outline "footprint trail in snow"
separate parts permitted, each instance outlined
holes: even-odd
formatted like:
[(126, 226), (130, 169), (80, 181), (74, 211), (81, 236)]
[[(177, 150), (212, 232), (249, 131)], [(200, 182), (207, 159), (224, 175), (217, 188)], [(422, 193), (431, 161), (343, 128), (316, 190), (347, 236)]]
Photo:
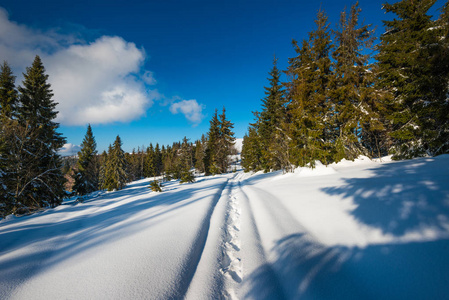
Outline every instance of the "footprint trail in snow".
[[(223, 255), (223, 266), (221, 270), (225, 277), (225, 284), (224, 299), (238, 299), (236, 293), (236, 286), (242, 282), (243, 278), (243, 271), (240, 253), (241, 242), (239, 237), (240, 231), (240, 215), (241, 213), (238, 200), (232, 192), (232, 188), (229, 197), (226, 219), (224, 236)], [(235, 183), (238, 179), (235, 179), (232, 183), (232, 187), (234, 187)]]

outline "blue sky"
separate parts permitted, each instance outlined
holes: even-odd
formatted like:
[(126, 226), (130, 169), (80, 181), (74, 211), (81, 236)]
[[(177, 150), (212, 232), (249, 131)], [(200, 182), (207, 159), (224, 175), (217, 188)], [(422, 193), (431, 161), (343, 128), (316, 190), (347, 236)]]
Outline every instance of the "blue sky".
[[(120, 134), (126, 151), (151, 143), (170, 144), (186, 136), (192, 140), (200, 138), (202, 133), (206, 133), (215, 108), (221, 110), (225, 105), (228, 118), (234, 123), (236, 136), (242, 138), (253, 119), (252, 111), (259, 109), (274, 53), (278, 58), (279, 68), (286, 69), (288, 58), (295, 55), (291, 43), (292, 39), (303, 40), (313, 28), (316, 12), (321, 6), (329, 16), (330, 23), (334, 25), (345, 6), (349, 8), (354, 1), (321, 1), (266, 0), (254, 1), (230, 0), (226, 1), (180, 0), (115, 1), (83, 0), (78, 1), (52, 0), (44, 1), (0, 0), (0, 60), (7, 60), (14, 69), (18, 86), (21, 82), (21, 75), (37, 53), (41, 56), (48, 72), (58, 105), (60, 129), (69, 143), (80, 145), (86, 131), (87, 123), (91, 123), (100, 152)], [(359, 2), (362, 9), (361, 18), (377, 27), (377, 35), (384, 31), (381, 20), (389, 17), (380, 9), (384, 1), (364, 0)], [(444, 2), (439, 0), (437, 6)]]

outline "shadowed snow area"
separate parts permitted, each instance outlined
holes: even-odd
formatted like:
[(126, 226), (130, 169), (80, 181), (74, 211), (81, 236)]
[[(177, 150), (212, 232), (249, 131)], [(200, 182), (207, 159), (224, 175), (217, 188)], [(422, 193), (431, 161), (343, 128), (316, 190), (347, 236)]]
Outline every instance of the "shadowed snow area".
[(94, 194), (82, 203), (67, 201), (59, 207), (23, 217), (10, 217), (0, 222), (0, 299), (289, 299), (449, 299), (447, 286), (449, 279), (449, 154), (436, 157), (393, 162), (386, 158), (381, 161), (372, 161), (366, 158), (325, 166), (317, 164), (315, 169), (298, 168), (292, 173), (285, 174), (281, 172), (248, 174), (241, 171), (218, 176), (199, 177), (195, 183), (180, 185), (175, 180), (165, 184), (163, 194), (149, 191), (147, 179), (131, 183), (122, 191)]

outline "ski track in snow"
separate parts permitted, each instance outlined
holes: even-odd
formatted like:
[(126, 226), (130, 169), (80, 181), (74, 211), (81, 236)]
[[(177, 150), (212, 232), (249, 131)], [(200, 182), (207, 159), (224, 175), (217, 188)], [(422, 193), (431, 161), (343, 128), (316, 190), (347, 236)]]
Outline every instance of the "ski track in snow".
[[(242, 172), (199, 178), (193, 184), (179, 185), (175, 182), (167, 183), (163, 194), (149, 192), (145, 180), (133, 183), (121, 191), (100, 194), (81, 203), (72, 202), (45, 212), (0, 223), (0, 299), (78, 299), (82, 298), (101, 299), (292, 299), (388, 299), (411, 298), (448, 299), (446, 286), (449, 266), (447, 255), (449, 224), (449, 189), (447, 185), (449, 156), (444, 156), (436, 160), (418, 160), (381, 165), (372, 161), (345, 162), (329, 170), (325, 168), (284, 175), (277, 173), (249, 175)], [(408, 227), (408, 231), (393, 233), (370, 221), (374, 217), (388, 225), (393, 219)], [(365, 205), (370, 214), (354, 213)], [(360, 236), (372, 244), (356, 244)], [(410, 242), (402, 242), (408, 234)], [(403, 170), (394, 169), (401, 163)], [(346, 190), (349, 196), (341, 196)]]

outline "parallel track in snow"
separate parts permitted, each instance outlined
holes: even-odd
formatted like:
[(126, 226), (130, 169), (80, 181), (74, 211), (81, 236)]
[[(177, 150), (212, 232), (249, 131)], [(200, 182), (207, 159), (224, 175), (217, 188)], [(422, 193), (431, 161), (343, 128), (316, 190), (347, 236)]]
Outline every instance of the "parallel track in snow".
[(220, 200), (225, 192), (227, 187), (230, 184), (228, 179), (221, 187), (215, 195), (210, 205), (209, 209), (202, 222), (199, 231), (193, 244), (190, 252), (185, 259), (185, 265), (181, 274), (180, 275), (180, 279), (178, 282), (178, 286), (173, 289), (174, 293), (168, 298), (173, 299), (178, 299), (185, 298), (192, 281), (199, 266), (201, 258), (205, 249), (209, 234), (211, 221), (212, 216), (217, 205)]

